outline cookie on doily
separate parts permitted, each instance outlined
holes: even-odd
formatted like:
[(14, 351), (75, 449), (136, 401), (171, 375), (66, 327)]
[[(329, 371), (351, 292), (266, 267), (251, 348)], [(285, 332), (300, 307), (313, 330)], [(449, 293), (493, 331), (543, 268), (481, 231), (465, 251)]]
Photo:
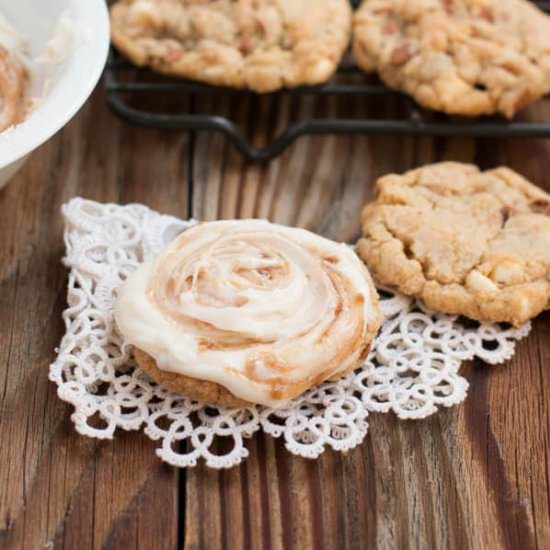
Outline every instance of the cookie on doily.
[(503, 168), (482, 172), (474, 165), (447, 162), (428, 166), (399, 175), (388, 175), (377, 181), (377, 198), (362, 211), (363, 238), (359, 241), (357, 250), (377, 280), (405, 294), (419, 298), (431, 309), (487, 322), (506, 322), (518, 326), (550, 307), (550, 196), (511, 170)]
[[(114, 437), (118, 430), (140, 430), (159, 443), (156, 453), (164, 462), (181, 467), (193, 467), (201, 460), (210, 468), (234, 467), (248, 456), (245, 440), (259, 430), (283, 441), (289, 453), (313, 459), (329, 448), (339, 452), (349, 451), (361, 443), (367, 434), (369, 413), (394, 412), (399, 418), (418, 419), (427, 417), (441, 408), (453, 406), (465, 400), (468, 383), (459, 373), (461, 362), (476, 356), (490, 364), (502, 363), (513, 355), (516, 342), (529, 334), (530, 323), (518, 329), (496, 325), (463, 326), (456, 318), (432, 312), (413, 299), (382, 289), (379, 299), (384, 322), (363, 365), (347, 376), (315, 386), (283, 408), (248, 407), (236, 409), (208, 406), (163, 388), (137, 366), (114, 323), (113, 311), (121, 284), (143, 263), (158, 256), (179, 235), (197, 223), (166, 216), (137, 204), (122, 206), (75, 198), (63, 206), (66, 252), (64, 263), (69, 269), (67, 305), (62, 317), (66, 328), (48, 377), (57, 385), (58, 397), (74, 407), (71, 420), (79, 434), (102, 439)], [(216, 442), (219, 437), (227, 442), (221, 454)]]
[(511, 118), (518, 111), (550, 91), (550, 18), (527, 0), (365, 0), (355, 14), (353, 50), (358, 64), (367, 72), (377, 72), (388, 85), (412, 95), (420, 104), (428, 108), (452, 114), (471, 116), (499, 113)]
[(113, 44), (138, 66), (146, 66), (165, 74), (198, 80), (216, 85), (250, 89), (259, 92), (268, 92), (284, 87), (319, 84), (328, 80), (333, 74), (349, 42), (351, 26), (351, 10), (348, 0), (263, 0), (253, 2), (249, 0), (190, 0), (183, 2), (176, 0), (120, 0), (111, 9)]
[(117, 325), (127, 344), (134, 345), (136, 361), (151, 377), (167, 388), (207, 403), (235, 407), (257, 404), (272, 407), (283, 407), (310, 388), (328, 379), (338, 379), (363, 365), (382, 320), (376, 290), (364, 265), (351, 249), (302, 229), (281, 226), (262, 220), (205, 222), (187, 230), (172, 242), (160, 256), (141, 265), (120, 288), (114, 312)]

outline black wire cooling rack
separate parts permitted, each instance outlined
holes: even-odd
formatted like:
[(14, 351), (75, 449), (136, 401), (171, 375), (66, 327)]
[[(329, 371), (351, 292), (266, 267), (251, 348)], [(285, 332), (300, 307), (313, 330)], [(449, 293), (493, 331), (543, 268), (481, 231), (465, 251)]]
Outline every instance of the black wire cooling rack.
[[(550, 121), (536, 121), (516, 119), (512, 121), (489, 117), (472, 120), (454, 118), (422, 109), (410, 98), (386, 87), (377, 80), (365, 75), (350, 62), (344, 62), (331, 82), (320, 86), (284, 89), (268, 96), (296, 96), (333, 97), (342, 102), (367, 100), (379, 105), (383, 102), (401, 105), (398, 109), (393, 109), (391, 118), (383, 116), (384, 109), (374, 109), (376, 116), (340, 116), (328, 118), (314, 116), (305, 120), (292, 122), (265, 146), (257, 147), (238, 124), (226, 115), (196, 112), (191, 107), (198, 98), (209, 98), (211, 107), (228, 98), (242, 99), (256, 95), (251, 92), (206, 85), (191, 81), (162, 77), (146, 69), (138, 69), (111, 50), (104, 77), (108, 104), (114, 112), (128, 122), (154, 128), (221, 132), (244, 156), (257, 161), (268, 161), (279, 155), (301, 135), (334, 134), (347, 135), (354, 134), (373, 135), (467, 137), (521, 137), (550, 138)], [(176, 98), (175, 109), (160, 111), (151, 105), (163, 104), (161, 99)], [(550, 14), (550, 1), (534, 3)], [(549, 95), (541, 101), (550, 101)]]

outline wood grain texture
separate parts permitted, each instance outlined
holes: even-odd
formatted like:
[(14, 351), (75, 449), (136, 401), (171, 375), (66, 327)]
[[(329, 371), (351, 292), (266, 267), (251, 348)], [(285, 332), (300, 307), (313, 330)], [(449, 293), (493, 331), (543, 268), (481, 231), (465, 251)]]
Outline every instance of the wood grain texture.
[[(472, 386), (466, 403), (420, 422), (401, 422), (391, 415), (370, 415), (370, 434), (361, 446), (346, 455), (330, 452), (313, 462), (291, 456), (280, 442), (259, 433), (247, 443), (251, 457), (237, 469), (219, 472), (200, 467), (181, 473), (160, 463), (154, 453), (155, 445), (139, 433), (121, 433), (112, 441), (98, 442), (76, 435), (69, 418), (71, 410), (56, 398), (54, 385), (47, 381), (47, 369), (62, 333), (61, 312), (65, 306), (66, 273), (60, 262), (63, 251), (60, 205), (76, 194), (102, 201), (141, 202), (166, 213), (203, 219), (259, 217), (306, 227), (338, 240), (353, 241), (359, 233), (358, 215), (378, 175), (444, 159), (474, 161), (486, 168), (505, 163), (550, 190), (550, 141), (328, 137), (302, 138), (280, 158), (269, 164), (252, 164), (242, 159), (222, 137), (202, 134), (190, 137), (175, 133), (128, 127), (107, 113), (102, 92), (98, 90), (89, 104), (65, 130), (36, 153), (22, 173), (0, 195), (0, 507), (0, 549), (176, 549), (180, 550), (319, 549), (538, 549), (550, 548), (550, 314), (539, 318), (529, 339), (521, 343), (513, 360), (500, 367), (488, 367), (476, 361), (463, 367)], [(306, 116), (360, 115), (393, 106), (364, 105), (356, 100), (341, 106), (331, 100), (254, 98), (213, 105), (208, 98), (197, 100), (194, 108), (232, 113), (261, 146), (281, 131), (289, 121)], [(550, 105), (541, 105), (527, 116), (550, 119)]]
[[(50, 542), (56, 548), (174, 548), (178, 543), (178, 473), (159, 463), (154, 454), (154, 446), (145, 436), (138, 434), (120, 434), (113, 442), (95, 442), (77, 435), (69, 419), (70, 408), (57, 399), (54, 385), (47, 380), (48, 366), (62, 334), (61, 312), (65, 306), (67, 273), (60, 262), (63, 253), (61, 204), (73, 196), (79, 195), (103, 201), (128, 202), (140, 200), (169, 213), (187, 215), (188, 203), (185, 158), (187, 140), (178, 135), (137, 131), (120, 123), (106, 111), (103, 94), (99, 91), (72, 124), (36, 153), (20, 175), (0, 193), (0, 327), (0, 534), (0, 548), (40, 549)], [(148, 522), (149, 509), (163, 510), (163, 522)]]

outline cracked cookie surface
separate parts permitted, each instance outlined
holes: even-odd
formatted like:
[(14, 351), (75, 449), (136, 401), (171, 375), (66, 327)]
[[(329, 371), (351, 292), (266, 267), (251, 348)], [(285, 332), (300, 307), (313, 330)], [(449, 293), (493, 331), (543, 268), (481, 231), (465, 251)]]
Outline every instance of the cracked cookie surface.
[(149, 67), (161, 73), (202, 81), (210, 84), (249, 89), (259, 92), (269, 92), (284, 87), (319, 84), (328, 80), (333, 74), (349, 43), (351, 28), (351, 10), (348, 0), (121, 0), (112, 7), (111, 12), (113, 44), (136, 65)]
[(377, 182), (377, 199), (365, 207), (362, 214), (363, 238), (358, 242), (357, 250), (378, 282), (397, 289), (405, 294), (421, 298), (429, 308), (446, 313), (463, 315), (476, 320), (490, 322), (507, 322), (518, 326), (550, 307), (550, 196), (510, 169), (503, 168), (482, 172), (473, 165), (447, 162), (428, 166), (400, 175), (387, 175)]
[(499, 113), (509, 118), (528, 104), (550, 92), (550, 18), (527, 0), (365, 0), (355, 14), (353, 49), (358, 64), (367, 72), (377, 72), (390, 87), (403, 91), (414, 97), (422, 106), (451, 114), (474, 116)]

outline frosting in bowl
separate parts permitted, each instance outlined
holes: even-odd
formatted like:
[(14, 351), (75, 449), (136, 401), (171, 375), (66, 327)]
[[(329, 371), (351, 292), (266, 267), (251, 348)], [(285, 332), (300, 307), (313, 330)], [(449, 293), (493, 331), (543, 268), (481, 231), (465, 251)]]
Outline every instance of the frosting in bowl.
[(28, 68), (30, 60), (27, 44), (23, 38), (0, 12), (0, 123), (0, 132), (22, 121), (27, 113), (27, 91), (29, 80), (29, 73)]

